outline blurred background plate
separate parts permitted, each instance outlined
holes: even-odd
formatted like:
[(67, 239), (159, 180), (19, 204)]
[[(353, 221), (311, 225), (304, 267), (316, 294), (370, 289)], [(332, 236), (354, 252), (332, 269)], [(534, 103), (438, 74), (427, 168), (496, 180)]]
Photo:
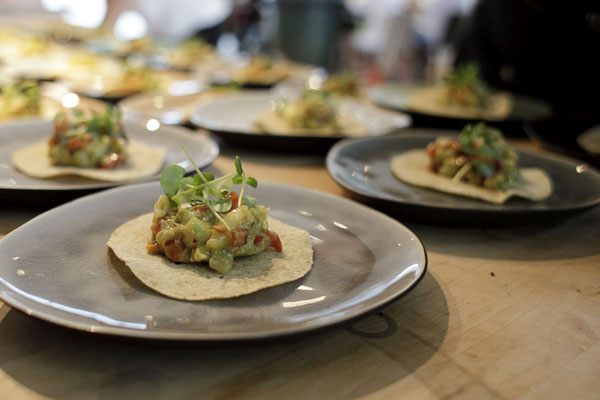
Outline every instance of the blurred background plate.
[[(145, 180), (159, 179), (160, 172), (156, 175), (139, 180), (116, 183), (92, 180), (79, 177), (64, 177), (48, 179), (33, 178), (23, 174), (13, 167), (11, 161), (11, 155), (14, 151), (40, 141), (47, 140), (52, 132), (52, 121), (30, 120), (0, 124), (0, 141), (2, 145), (0, 149), (0, 198), (3, 204), (7, 202), (41, 204), (55, 204), (94, 191), (119, 185), (124, 185)], [(219, 147), (209, 136), (201, 134), (191, 134), (186, 128), (158, 126), (150, 126), (151, 130), (144, 126), (137, 123), (124, 121), (124, 128), (129, 138), (151, 146), (162, 147), (166, 149), (164, 165), (179, 164), (190, 173), (193, 169), (180, 147), (185, 146), (199, 167), (207, 166), (219, 155)]]
[(118, 104), (124, 114), (124, 119), (136, 120), (143, 121), (152, 118), (156, 119), (162, 123), (168, 125), (183, 124), (188, 124), (192, 113), (199, 105), (215, 99), (228, 93), (230, 90), (218, 89), (207, 89), (197, 93), (179, 95), (175, 95), (167, 92), (147, 92), (131, 96), (119, 102)]
[[(251, 92), (224, 97), (202, 105), (193, 112), (191, 120), (195, 125), (217, 133), (220, 137), (232, 144), (254, 146), (264, 149), (287, 151), (325, 151), (334, 143), (343, 137), (301, 135), (297, 136), (283, 135), (273, 135), (260, 132), (255, 126), (255, 122), (260, 114), (272, 109), (272, 103), (278, 99), (277, 95), (272, 93), (263, 94)], [(406, 114), (380, 109), (367, 103), (354, 100), (341, 100), (338, 108), (343, 109), (359, 123), (364, 125), (367, 129), (369, 136), (378, 136), (388, 134), (410, 125), (411, 119)]]
[[(481, 119), (445, 116), (434, 114), (427, 114), (413, 110), (407, 104), (408, 100), (412, 94), (424, 86), (417, 84), (384, 83), (368, 89), (368, 95), (372, 101), (382, 107), (409, 113), (413, 118), (413, 126), (450, 129), (461, 129), (464, 125)], [(523, 122), (528, 122), (540, 120), (549, 117), (552, 111), (551, 107), (546, 102), (529, 97), (512, 94), (513, 107), (506, 119), (497, 121), (485, 121), (500, 128), (507, 136), (525, 136), (522, 126)]]
[(553, 184), (553, 193), (546, 201), (533, 202), (515, 197), (500, 205), (413, 186), (400, 181), (393, 176), (390, 170), (390, 161), (393, 156), (412, 149), (423, 149), (439, 135), (457, 134), (459, 132), (411, 129), (401, 136), (383, 137), (341, 141), (329, 151), (326, 162), (328, 170), (335, 181), (360, 199), (393, 215), (422, 221), (434, 224), (448, 224), (464, 226), (508, 226), (543, 221), (553, 217), (564, 217), (600, 204), (600, 173), (588, 165), (568, 158), (518, 149), (521, 167), (538, 167), (544, 169), (551, 177)]
[[(402, 224), (376, 211), (344, 198), (305, 188), (261, 182), (257, 190), (252, 190), (261, 203), (270, 208), (270, 216), (309, 232), (313, 241), (314, 261), (311, 271), (301, 279), (237, 298), (207, 301), (181, 301), (164, 296), (145, 287), (105, 245), (116, 227), (137, 216), (151, 211), (162, 190), (156, 182), (110, 190), (85, 197), (49, 211), (10, 233), (0, 241), (0, 298), (5, 302), (29, 315), (71, 328), (92, 332), (149, 339), (222, 341), (266, 338), (303, 333), (345, 322), (381, 307), (405, 293), (417, 284), (425, 274), (427, 261), (425, 250), (417, 237)], [(23, 247), (24, 241), (38, 245)], [(94, 284), (81, 284), (92, 279)]]

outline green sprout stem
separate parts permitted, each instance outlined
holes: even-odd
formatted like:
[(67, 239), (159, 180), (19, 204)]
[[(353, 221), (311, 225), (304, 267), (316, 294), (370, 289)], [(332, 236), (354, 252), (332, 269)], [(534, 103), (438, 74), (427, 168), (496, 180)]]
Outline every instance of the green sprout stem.
[(194, 168), (197, 173), (205, 183), (208, 183), (208, 181), (193, 160), (191, 156), (185, 147), (186, 146), (181, 146), (182, 149), (186, 155), (188, 159)]
[(189, 189), (186, 190), (180, 193), (181, 195), (185, 195), (195, 190), (202, 189), (220, 182), (223, 181), (230, 179), (235, 176), (235, 174), (231, 174), (223, 176), (212, 181), (207, 181), (202, 174), (199, 176), (203, 177), (206, 183), (198, 184), (200, 185), (195, 185), (187, 184), (187, 185)]
[[(179, 174), (182, 168), (179, 168), (174, 174), (179, 177), (179, 188), (175, 190), (174, 194), (169, 196), (172, 200), (176, 195), (182, 200), (175, 203), (179, 204), (185, 199), (196, 204), (202, 203), (207, 206), (216, 218), (225, 226), (228, 231), (232, 231), (230, 227), (213, 205), (215, 201), (222, 205), (224, 199), (224, 191), (215, 186), (222, 182), (228, 181), (232, 181), (232, 184), (241, 184), (241, 189), (237, 204), (238, 208), (242, 203), (244, 194), (246, 179), (251, 179), (250, 186), (256, 187), (256, 180), (253, 178), (247, 178), (242, 169), (239, 157), (236, 157), (235, 163), (236, 167), (236, 173), (229, 174), (216, 179), (211, 175), (212, 180), (209, 180), (194, 162), (186, 148), (182, 145), (182, 149), (202, 182), (196, 185), (194, 183), (199, 182), (194, 176), (193, 183), (187, 183), (190, 181), (183, 181)], [(172, 176), (167, 176), (164, 184), (170, 187), (174, 184)], [(210, 200), (208, 196), (212, 194), (218, 200)], [(163, 186), (165, 193), (171, 193), (171, 189), (167, 189)], [(186, 199), (186, 195), (191, 195), (192, 199)], [(161, 179), (161, 185), (163, 185), (162, 178)], [(202, 195), (201, 199), (199, 191)]]
[(472, 167), (472, 163), (468, 162), (460, 169), (457, 172), (452, 179), (452, 183), (455, 184), (459, 182), (464, 176)]
[(192, 187), (185, 191), (180, 194), (182, 196), (191, 192), (197, 190), (201, 187), (204, 189), (202, 191), (204, 199), (203, 199), (205, 204), (215, 216), (218, 220), (222, 222), (229, 232), (231, 229), (227, 223), (214, 208), (210, 203), (208, 199), (208, 192), (206, 189), (207, 186), (214, 185), (217, 181), (221, 181), (226, 179), (230, 179), (234, 175), (222, 177), (209, 183), (209, 182), (200, 170), (198, 166), (194, 162), (191, 156), (185, 147), (186, 146), (182, 146), (182, 149), (197, 173), (204, 182), (204, 184)]
[(205, 203), (218, 220), (222, 222), (229, 232), (231, 229), (227, 223), (213, 207), (208, 200), (208, 194), (206, 190), (203, 190), (203, 194), (205, 199)]
[(244, 193), (245, 185), (246, 178), (245, 173), (242, 173), (242, 181), (240, 193), (237, 206), (240, 207), (242, 203)]

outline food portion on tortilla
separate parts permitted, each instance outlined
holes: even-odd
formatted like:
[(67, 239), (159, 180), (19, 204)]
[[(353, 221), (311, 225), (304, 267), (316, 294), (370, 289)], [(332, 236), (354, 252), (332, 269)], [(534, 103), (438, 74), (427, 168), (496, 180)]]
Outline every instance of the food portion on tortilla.
[(194, 37), (183, 42), (168, 51), (169, 57), (169, 64), (174, 67), (178, 68), (187, 69), (191, 68), (201, 63), (212, 62), (219, 58), (215, 49), (215, 48), (203, 39), (198, 37)]
[(15, 168), (28, 175), (38, 178), (49, 178), (67, 175), (76, 175), (98, 180), (115, 182), (136, 179), (154, 175), (162, 166), (165, 150), (134, 142), (128, 142), (122, 129), (120, 111), (109, 106), (104, 113), (86, 112), (78, 109), (72, 110), (70, 115), (61, 112), (55, 119), (53, 133), (48, 141), (35, 143), (12, 154), (12, 160)]
[(326, 80), (321, 84), (321, 89), (329, 92), (336, 95), (358, 97), (360, 94), (358, 80), (355, 74), (349, 71), (346, 71), (328, 76)]
[(68, 73), (61, 78), (73, 91), (90, 97), (113, 98), (120, 98), (144, 91), (168, 89), (173, 83), (190, 79), (189, 75), (181, 71), (167, 70), (154, 70), (147, 64), (136, 59), (131, 61), (127, 60), (119, 60), (112, 57), (86, 54), (77, 56), (77, 63), (71, 62), (71, 67)]
[(36, 81), (28, 80), (20, 80), (22, 81), (13, 82), (5, 84), (0, 87), (0, 121), (17, 117), (36, 116), (41, 114), (41, 99), (39, 86)]
[(509, 93), (493, 91), (487, 87), (480, 77), (479, 69), (476, 64), (469, 63), (458, 66), (447, 76), (441, 85), (423, 87), (415, 90), (408, 99), (406, 106), (412, 111), (421, 113), (455, 118), (482, 119), (493, 121), (506, 119), (512, 110), (512, 99)]
[[(244, 194), (246, 185), (256, 187), (257, 179), (246, 177), (240, 162), (236, 157), (236, 172), (216, 179), (212, 174), (199, 172), (193, 177), (186, 177), (183, 168), (175, 165), (164, 169), (160, 184), (166, 194), (160, 196), (155, 205), (153, 214), (146, 214), (125, 223), (114, 231), (107, 244), (144, 284), (158, 292), (173, 298), (188, 300), (203, 300), (235, 297), (302, 278), (311, 269), (313, 260), (313, 250), (308, 232), (267, 217), (269, 209), (257, 204), (255, 197)], [(234, 184), (241, 184), (239, 195), (231, 189)]]
[(412, 150), (393, 157), (391, 163), (391, 171), (400, 180), (410, 184), (434, 189), (453, 194), (476, 198), (486, 201), (499, 204), (503, 203), (513, 196), (518, 196), (534, 201), (542, 201), (549, 197), (552, 191), (551, 178), (540, 168), (519, 168), (517, 154), (503, 140), (500, 131), (480, 123), (476, 125), (467, 125), (457, 138), (447, 137), (438, 138), (425, 149)]
[(290, 73), (290, 68), (283, 62), (276, 62), (267, 56), (259, 56), (261, 55), (251, 58), (247, 65), (233, 71), (231, 75), (232, 81), (241, 86), (249, 85), (266, 86), (272, 85), (286, 78)]
[(276, 101), (273, 109), (260, 114), (255, 123), (256, 127), (261, 131), (270, 134), (296, 136), (339, 136), (358, 137), (367, 135), (367, 128), (339, 110), (332, 100), (329, 92), (319, 90), (307, 89), (299, 99), (294, 102)]

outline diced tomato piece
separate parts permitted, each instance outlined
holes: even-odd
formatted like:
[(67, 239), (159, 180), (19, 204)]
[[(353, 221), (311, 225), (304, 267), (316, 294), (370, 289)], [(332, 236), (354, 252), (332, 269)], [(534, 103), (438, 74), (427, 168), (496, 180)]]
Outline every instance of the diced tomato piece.
[(81, 137), (75, 136), (68, 140), (67, 145), (68, 150), (72, 152), (73, 152), (77, 150), (85, 148), (87, 145), (93, 141), (93, 139), (91, 136), (87, 136)]
[(153, 223), (150, 228), (152, 233), (157, 234), (161, 229), (161, 221), (162, 221), (168, 218), (168, 216), (163, 216), (156, 221), (158, 222)]
[(158, 244), (154, 241), (153, 242), (145, 246), (148, 253), (155, 254), (160, 253), (160, 248)]
[(435, 146), (432, 145), (427, 147), (427, 154), (430, 158), (434, 158), (436, 153), (436, 149)]
[(68, 122), (63, 118), (57, 118), (54, 122), (54, 132), (57, 133), (65, 133), (68, 128)]
[(232, 205), (230, 210), (232, 210), (236, 209), (238, 205), (239, 197), (237, 193), (232, 191), (226, 196), (224, 197), (229, 198), (230, 198), (232, 202)]
[(53, 134), (49, 140), (48, 144), (52, 147), (57, 145), (59, 142), (59, 138), (57, 134)]
[(165, 248), (167, 257), (174, 261), (178, 261), (179, 257), (185, 248), (183, 244), (183, 235), (179, 235), (176, 237), (166, 242), (165, 243)]
[(450, 148), (457, 152), (461, 150), (461, 145), (458, 141), (454, 139), (450, 139), (445, 147)]
[(227, 229), (226, 227), (222, 226), (212, 226), (211, 228), (216, 231), (223, 234), (226, 234), (228, 230)]
[(199, 211), (203, 213), (205, 213), (209, 210), (208, 207), (209, 206), (203, 205), (197, 205), (192, 207), (192, 209), (195, 211)]
[(257, 246), (263, 241), (264, 237), (265, 236), (260, 235), (256, 235), (256, 236), (254, 240), (254, 245)]
[(68, 140), (67, 146), (70, 151), (73, 151), (78, 149), (79, 147), (79, 138), (75, 137), (72, 137), (72, 138)]
[(234, 247), (245, 245), (247, 242), (248, 234), (248, 230), (246, 229), (236, 229), (231, 232), (231, 246)]
[(282, 252), (282, 244), (280, 239), (277, 233), (269, 231), (266, 231), (266, 234), (269, 238), (271, 243), (268, 245), (278, 252)]
[(152, 224), (150, 230), (151, 228), (151, 232), (155, 234), (159, 232), (160, 232), (160, 221), (157, 222)]

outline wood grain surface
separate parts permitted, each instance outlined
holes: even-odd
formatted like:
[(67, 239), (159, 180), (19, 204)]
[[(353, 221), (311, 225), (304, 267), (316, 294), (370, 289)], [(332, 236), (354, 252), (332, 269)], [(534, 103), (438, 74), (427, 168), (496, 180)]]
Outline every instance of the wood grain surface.
[[(566, 220), (542, 226), (496, 229), (450, 228), (402, 221), (419, 236), (429, 254), (429, 272), (416, 288), (378, 313), (366, 316), (358, 322), (303, 337), (270, 343), (219, 345), (149, 342), (112, 338), (70, 330), (29, 317), (0, 302), (0, 399), (252, 399), (464, 399), (600, 399), (600, 207)], [(245, 170), (262, 181), (285, 182), (348, 196), (330, 179), (321, 156), (277, 156), (225, 148), (210, 170), (222, 173), (233, 171), (233, 156), (241, 155)], [(0, 211), (0, 234), (5, 234), (38, 214), (41, 210), (5, 208)]]

